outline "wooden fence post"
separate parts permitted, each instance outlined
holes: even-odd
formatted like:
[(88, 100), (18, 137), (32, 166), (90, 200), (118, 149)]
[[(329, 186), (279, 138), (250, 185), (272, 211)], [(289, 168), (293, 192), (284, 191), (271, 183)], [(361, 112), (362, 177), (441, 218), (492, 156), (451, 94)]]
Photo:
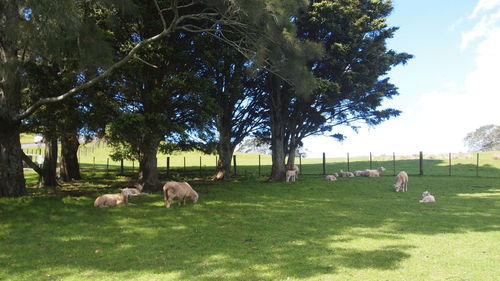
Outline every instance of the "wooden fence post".
[(108, 174), (109, 170), (109, 158), (107, 158), (106, 169), (106, 174)]
[(299, 155), (299, 174), (302, 175), (302, 158), (300, 152)]
[(184, 173), (186, 173), (186, 158), (184, 155), (183, 161)]
[(258, 158), (258, 165), (259, 163), (258, 168), (258, 175), (260, 178), (261, 174), (261, 156), (259, 153)]
[(419, 161), (420, 171), (419, 175), (422, 176), (424, 175), (423, 157), (423, 153), (424, 152), (420, 151), (419, 156)]
[(200, 156), (199, 165), (199, 175), (201, 178), (202, 172), (202, 156)]
[(326, 175), (326, 156), (324, 152), (323, 153), (323, 157), (322, 155), (323, 161), (323, 175)]
[(370, 151), (369, 157), (369, 161), (370, 169), (372, 169), (372, 154)]
[(236, 155), (233, 155), (233, 161), (234, 175), (237, 175), (237, 168)]
[(347, 171), (350, 171), (350, 160), (349, 153), (347, 153)]
[(167, 168), (166, 166), (167, 170), (167, 177), (169, 176), (170, 164), (170, 157), (168, 156), (166, 160), (166, 164)]

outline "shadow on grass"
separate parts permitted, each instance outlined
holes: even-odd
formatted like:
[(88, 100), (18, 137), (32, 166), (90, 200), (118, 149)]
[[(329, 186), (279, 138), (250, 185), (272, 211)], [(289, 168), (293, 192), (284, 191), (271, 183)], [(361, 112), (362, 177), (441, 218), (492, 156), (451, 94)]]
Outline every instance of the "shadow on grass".
[[(0, 200), (0, 278), (10, 280), (21, 279), (48, 280), (69, 278), (91, 280), (132, 280), (144, 274), (161, 280), (269, 280), (292, 278), (306, 278), (338, 273), (342, 268), (359, 269), (395, 270), (407, 259), (411, 257), (411, 250), (417, 246), (405, 242), (405, 236), (414, 234), (437, 235), (452, 233), (499, 231), (499, 217), (498, 207), (499, 189), (496, 180), (461, 177), (411, 177), (408, 193), (396, 193), (392, 191), (393, 177), (340, 179), (334, 183), (324, 182), (320, 176), (304, 176), (299, 183), (285, 184), (281, 183), (267, 184), (260, 182), (234, 183), (192, 182), (193, 187), (201, 193), (199, 203), (164, 209), (161, 193), (131, 198), (133, 205), (104, 209), (92, 207), (94, 196), (69, 197), (29, 197)], [(418, 204), (422, 190), (429, 190), (438, 200), (438, 204)], [(385, 241), (381, 246), (372, 241)]]

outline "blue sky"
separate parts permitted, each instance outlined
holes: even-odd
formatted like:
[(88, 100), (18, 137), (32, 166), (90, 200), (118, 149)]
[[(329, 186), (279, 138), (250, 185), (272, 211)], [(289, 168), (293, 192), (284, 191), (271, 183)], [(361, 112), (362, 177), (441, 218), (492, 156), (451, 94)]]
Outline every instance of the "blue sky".
[(327, 137), (310, 137), (304, 141), (307, 157), (320, 157), (323, 151), (329, 156), (344, 156), (348, 151), (351, 155), (388, 154), (410, 155), (421, 151), (432, 154), (466, 152), (462, 138), (482, 125), (493, 124), (500, 124), (500, 0), (393, 0), (394, 11), (388, 19), (388, 25), (400, 27), (393, 39), (388, 40), (388, 47), (397, 51), (410, 53), (415, 56), (407, 65), (394, 68), (388, 75), (393, 83), (399, 88), (400, 95), (391, 100), (384, 101), (384, 106), (396, 108), (404, 111), (401, 115), (372, 128), (364, 126), (357, 134), (349, 128), (337, 128), (348, 137), (342, 144)]

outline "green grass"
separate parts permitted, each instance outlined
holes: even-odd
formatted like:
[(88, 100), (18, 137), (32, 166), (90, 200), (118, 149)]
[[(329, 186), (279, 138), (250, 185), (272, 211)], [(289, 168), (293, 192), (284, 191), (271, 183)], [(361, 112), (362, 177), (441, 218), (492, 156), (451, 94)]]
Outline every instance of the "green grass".
[[(86, 179), (53, 194), (35, 189), (30, 196), (14, 199), (0, 199), (0, 280), (308, 280), (497, 280), (500, 273), (500, 179), (486, 177), (410, 176), (409, 193), (395, 193), (392, 188), (393, 176), (374, 178), (342, 178), (335, 182), (325, 182), (320, 175), (303, 175), (298, 183), (264, 183), (262, 178), (247, 179), (239, 178), (225, 182), (189, 181), (201, 196), (198, 203), (164, 209), (161, 193), (131, 198), (132, 205), (106, 209), (93, 208), (93, 201), (99, 193), (112, 192), (132, 179), (94, 172), (85, 174)], [(421, 192), (428, 190), (438, 199), (436, 204), (420, 204)]]

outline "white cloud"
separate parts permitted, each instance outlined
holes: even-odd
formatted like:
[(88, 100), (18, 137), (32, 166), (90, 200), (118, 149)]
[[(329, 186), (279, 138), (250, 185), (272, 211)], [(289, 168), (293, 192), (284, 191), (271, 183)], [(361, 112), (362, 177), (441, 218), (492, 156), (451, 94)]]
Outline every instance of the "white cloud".
[[(403, 113), (400, 117), (387, 121), (373, 129), (361, 129), (359, 134), (346, 131), (348, 138), (343, 144), (324, 138), (312, 138), (305, 141), (306, 147), (311, 150), (310, 157), (320, 157), (323, 151), (332, 156), (341, 156), (348, 152), (352, 155), (367, 155), (371, 152), (378, 154), (389, 154), (393, 152), (397, 154), (412, 154), (422, 151), (429, 153), (442, 153), (466, 151), (462, 140), (467, 134), (481, 126), (489, 124), (500, 124), (500, 80), (498, 69), (500, 65), (500, 0), (480, 0), (467, 20), (473, 27), (462, 32), (461, 49), (471, 48), (471, 52), (466, 53), (474, 55), (474, 65), (464, 77), (457, 77), (455, 81), (442, 82), (434, 86), (435, 90), (425, 93), (420, 93), (417, 103), (403, 106)], [(445, 65), (437, 73), (447, 70)], [(437, 66), (429, 64), (429, 69)], [(463, 59), (457, 56), (457, 60)]]

